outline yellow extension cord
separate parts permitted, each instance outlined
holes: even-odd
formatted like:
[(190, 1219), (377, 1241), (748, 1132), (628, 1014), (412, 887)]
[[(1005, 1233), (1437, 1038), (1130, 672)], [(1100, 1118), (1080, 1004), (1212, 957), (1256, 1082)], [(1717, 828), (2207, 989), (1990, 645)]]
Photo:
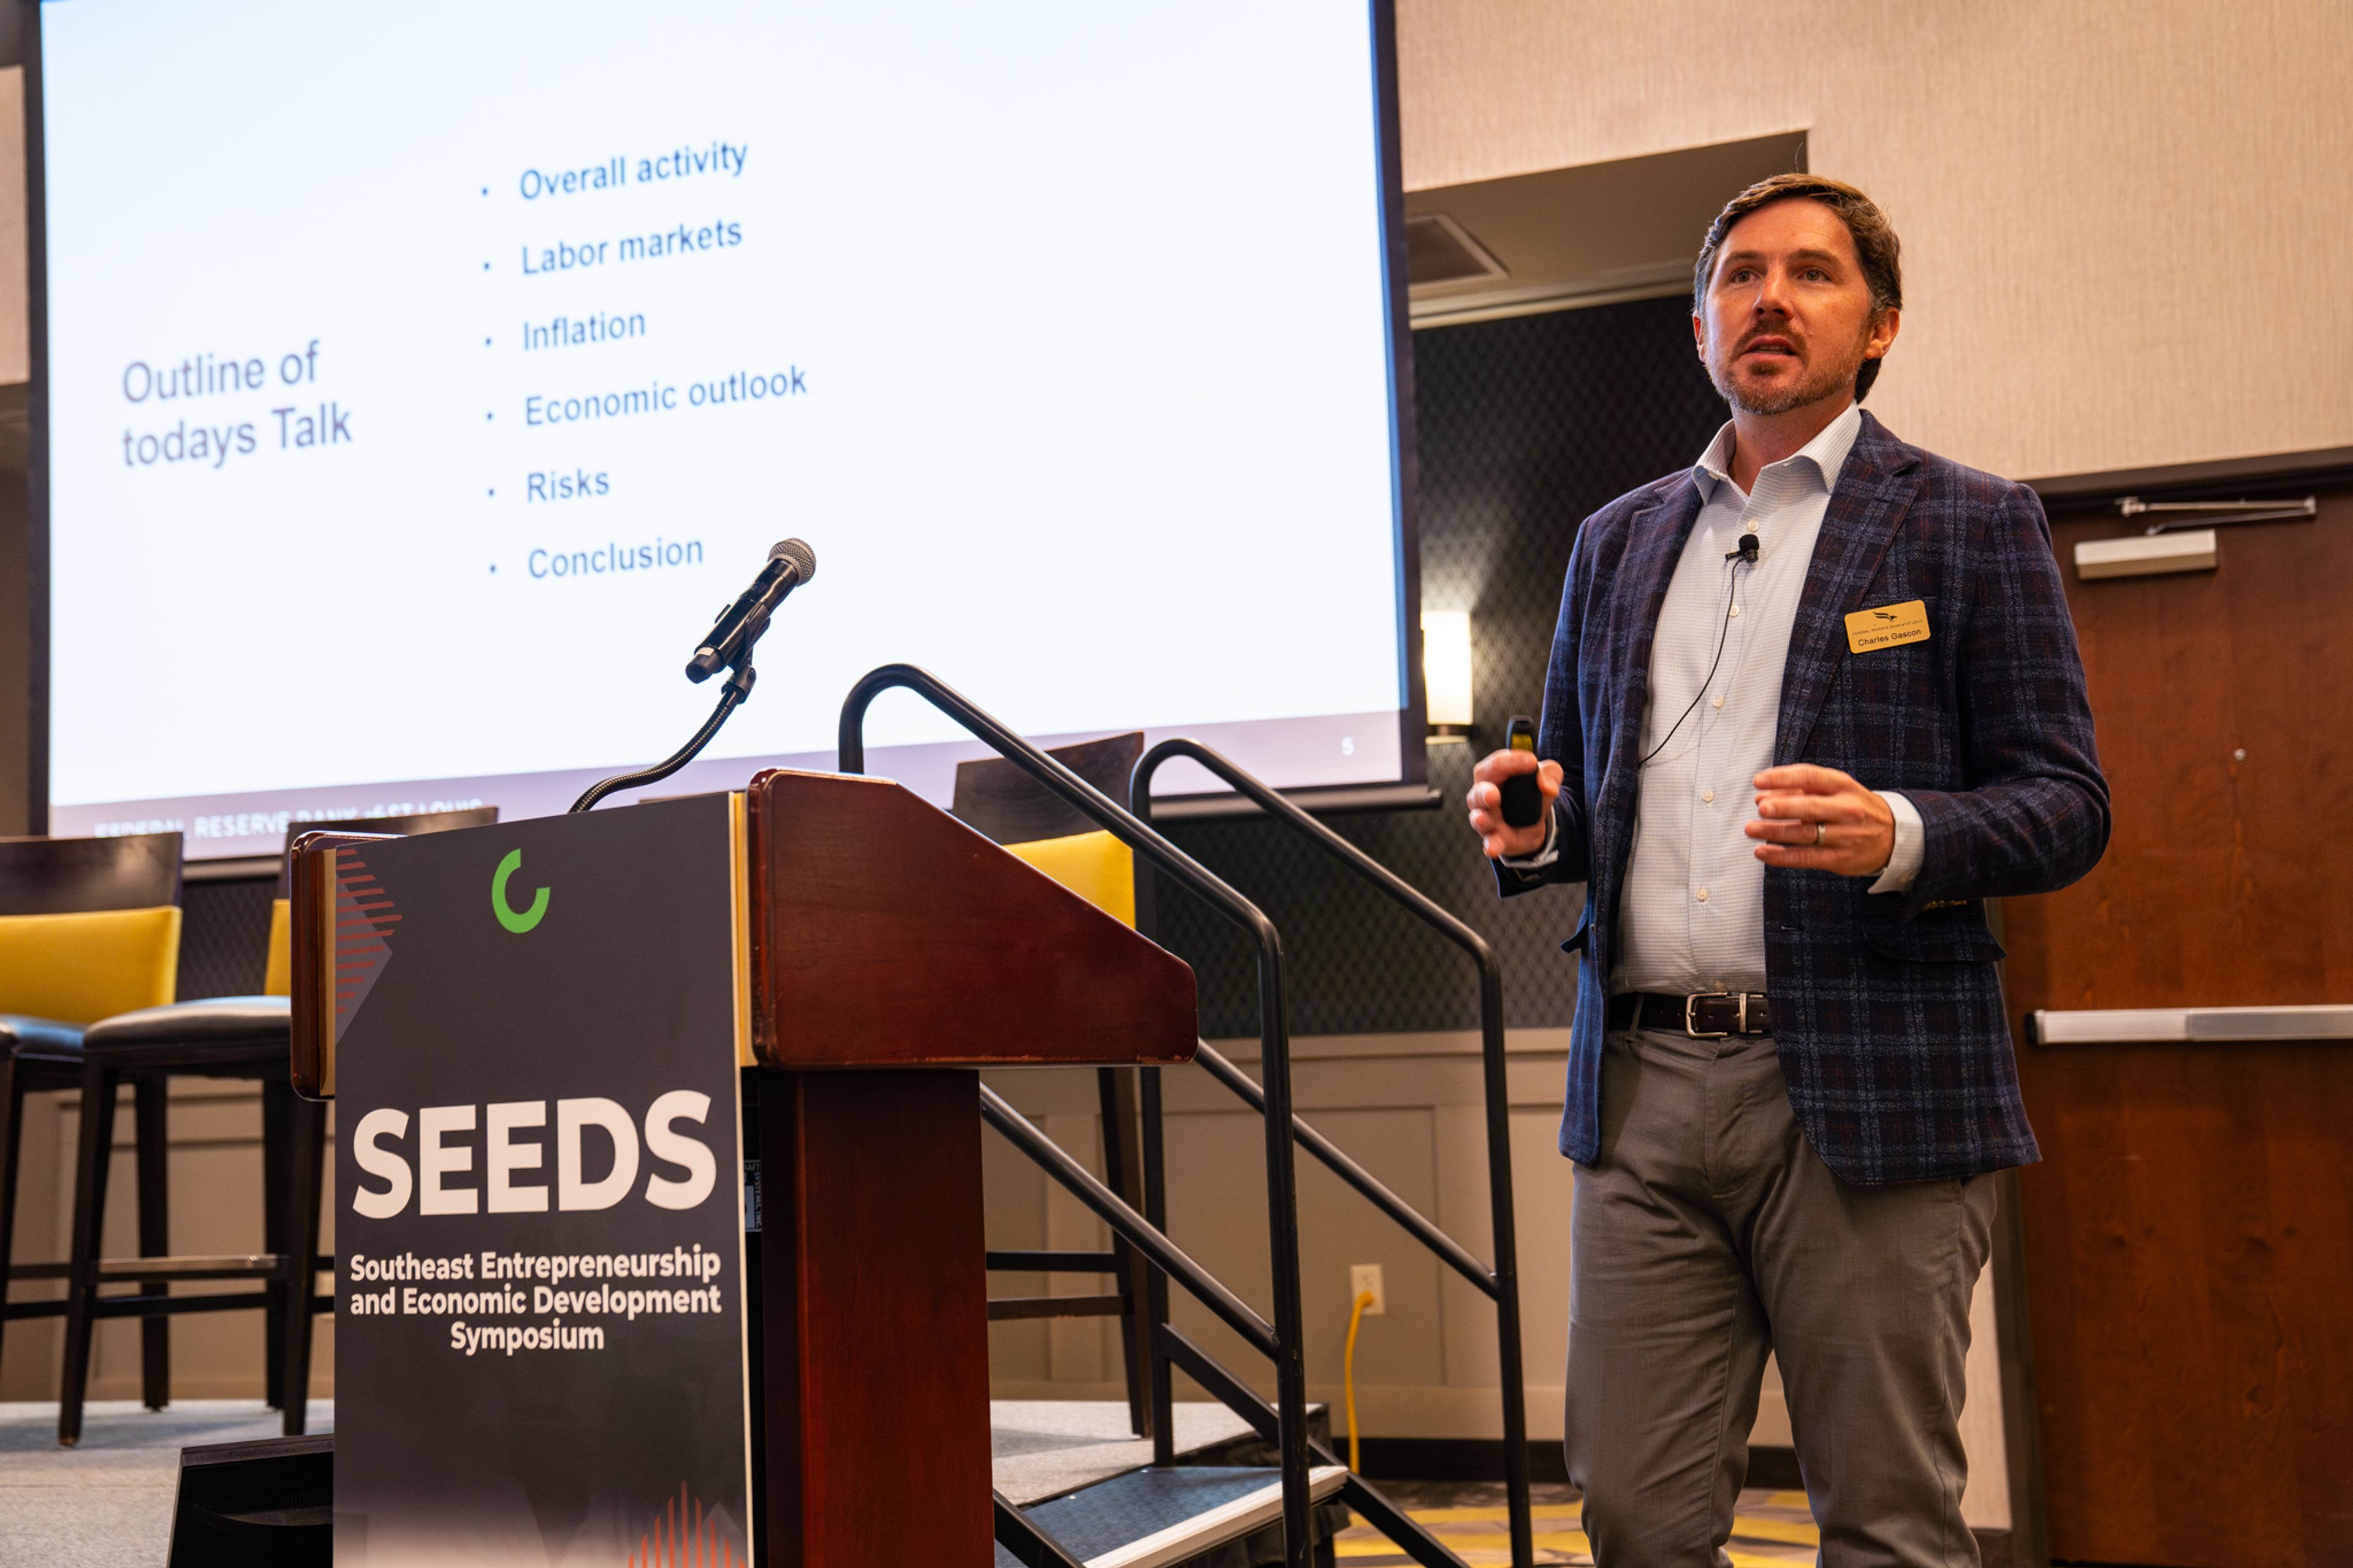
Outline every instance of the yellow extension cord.
[(1359, 1327), (1364, 1311), (1376, 1299), (1370, 1291), (1358, 1293), (1353, 1307), (1346, 1337), (1344, 1359), (1344, 1390), (1350, 1472), (1360, 1473), (1357, 1424), (1354, 1385), (1354, 1360)]

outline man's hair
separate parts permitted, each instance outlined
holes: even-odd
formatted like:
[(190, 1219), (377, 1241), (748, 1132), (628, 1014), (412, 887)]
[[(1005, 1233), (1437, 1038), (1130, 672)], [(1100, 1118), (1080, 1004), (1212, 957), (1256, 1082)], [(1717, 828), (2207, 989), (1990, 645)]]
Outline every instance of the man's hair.
[[(1862, 190), (1842, 182), (1810, 174), (1790, 173), (1758, 181), (1734, 197), (1710, 225), (1697, 260), (1694, 279), (1694, 313), (1705, 316), (1705, 296), (1720, 252), (1729, 231), (1746, 216), (1778, 202), (1798, 199), (1817, 201), (1839, 216), (1853, 240), (1870, 293), (1873, 315), (1902, 306), (1899, 239), (1882, 210)], [(1875, 381), (1883, 361), (1866, 358), (1858, 374), (1854, 395), (1859, 403)]]

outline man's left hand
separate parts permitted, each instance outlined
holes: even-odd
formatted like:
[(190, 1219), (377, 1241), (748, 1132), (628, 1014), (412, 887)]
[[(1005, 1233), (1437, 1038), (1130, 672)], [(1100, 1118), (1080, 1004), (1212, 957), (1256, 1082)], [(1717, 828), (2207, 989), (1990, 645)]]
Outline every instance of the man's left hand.
[(1768, 866), (1826, 870), (1847, 876), (1875, 877), (1887, 867), (1894, 844), (1894, 815), (1884, 801), (1852, 776), (1834, 769), (1809, 763), (1772, 767), (1755, 776), (1757, 818), (1746, 825), (1746, 835), (1758, 842), (1755, 855)]

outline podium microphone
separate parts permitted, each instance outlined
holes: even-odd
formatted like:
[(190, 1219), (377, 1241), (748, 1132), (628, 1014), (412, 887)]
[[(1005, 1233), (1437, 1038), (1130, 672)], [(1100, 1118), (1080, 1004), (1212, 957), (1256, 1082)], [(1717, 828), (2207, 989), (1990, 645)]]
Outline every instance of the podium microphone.
[(619, 790), (642, 787), (668, 778), (694, 760), (732, 713), (750, 694), (756, 676), (751, 661), (754, 645), (767, 628), (774, 611), (796, 587), (814, 578), (814, 552), (799, 538), (777, 542), (749, 587), (723, 611), (685, 668), (689, 679), (699, 684), (724, 668), (728, 673), (718, 705), (693, 737), (668, 759), (652, 766), (594, 783), (570, 807), (572, 813), (585, 812)]
[(749, 587), (721, 614), (684, 669), (689, 680), (699, 683), (742, 660), (766, 628), (773, 612), (794, 589), (814, 578), (814, 552), (804, 541), (793, 537), (773, 545), (766, 562)]

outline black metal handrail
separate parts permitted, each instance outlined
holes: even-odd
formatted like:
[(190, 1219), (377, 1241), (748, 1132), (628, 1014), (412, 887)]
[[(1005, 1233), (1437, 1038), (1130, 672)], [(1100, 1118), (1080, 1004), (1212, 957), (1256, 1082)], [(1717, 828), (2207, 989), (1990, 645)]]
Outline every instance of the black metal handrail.
[[(1264, 1436), (1271, 1437), (1276, 1425), (1275, 1411), (1179, 1331), (1165, 1323), (1155, 1327), (1155, 1342), (1159, 1352), (1246, 1419)], [(1343, 1484), (1342, 1499), (1426, 1568), (1467, 1568), (1461, 1559), (1417, 1522), (1399, 1506), (1352, 1470)], [(1311, 1442), (1311, 1452), (1321, 1463), (1336, 1466), (1343, 1463), (1329, 1447)]]
[[(1295, 1139), (1351, 1186), (1411, 1234), (1471, 1284), (1493, 1299), (1500, 1289), (1496, 1279), (1486, 1265), (1295, 1113), (1292, 1124)], [(1195, 1060), (1262, 1116), (1265, 1107), (1264, 1097), (1257, 1081), (1204, 1041), (1198, 1041)]]
[[(1142, 1216), (985, 1084), (982, 1089), (984, 1117), (1156, 1265), (1166, 1257), (1177, 1267), (1147, 1269), (1161, 1312), (1155, 1323), (1152, 1358), (1156, 1386), (1165, 1386), (1170, 1366), (1181, 1368), (1208, 1392), (1244, 1419), (1265, 1440), (1279, 1443), (1283, 1427), (1277, 1410), (1166, 1321), (1166, 1272), (1173, 1272), (1246, 1339), (1257, 1344), (1252, 1329), (1234, 1321), (1215, 1299), (1224, 1289), (1169, 1240), (1161, 1223)], [(1466, 1568), (1462, 1561), (1368, 1482), (1350, 1473), (1342, 1496), (1425, 1568)], [(997, 1515), (999, 1540), (1019, 1556), (1036, 1528), (1001, 1508)], [(1155, 1425), (1155, 1465), (1172, 1462), (1171, 1422), (1165, 1408)], [(1341, 1463), (1328, 1447), (1309, 1438), (1304, 1446), (1311, 1459), (1329, 1466)]]
[[(1181, 756), (1201, 765), (1289, 828), (1301, 834), (1471, 956), (1477, 966), (1494, 1266), (1492, 1270), (1291, 1111), (1287, 1091), (1279, 1103), (1219, 1054), (1202, 1045), (1196, 1058), (1262, 1115), (1271, 1134), (1286, 1129), (1319, 1160), (1493, 1300), (1497, 1312), (1507, 1510), (1514, 1568), (1529, 1568), (1534, 1552), (1509, 1131), (1509, 1099), (1500, 962), (1489, 943), (1464, 922), (1268, 785), (1201, 742), (1176, 737), (1155, 744), (1138, 760), (1130, 777), (1130, 805), (1134, 816), (1150, 821), (1152, 783), (1160, 766)], [(1163, 1186), (1157, 1123), (1162, 1112), (1155, 1071), (1146, 1069), (1144, 1095), (1147, 1215)], [(1155, 1332), (1166, 1331), (1166, 1293), (1148, 1304)], [(1166, 1410), (1155, 1402), (1155, 1432)]]
[(1171, 1241), (1159, 1228), (1152, 1226), (985, 1083), (980, 1089), (983, 1116), (987, 1121), (1158, 1267), (1181, 1279), (1192, 1293), (1253, 1347), (1271, 1357), (1279, 1352), (1276, 1330)]
[(992, 1487), (992, 1509), (995, 1541), (1027, 1568), (1084, 1568), (1059, 1542), (1029, 1522), (1019, 1507)]
[[(1271, 1346), (1219, 1311), (1242, 1337), (1265, 1350), (1274, 1364), (1279, 1419), (1276, 1441), (1282, 1489), (1287, 1568), (1310, 1568), (1313, 1553), (1302, 1305), (1297, 1238), (1296, 1174), (1292, 1138), (1288, 1031), (1282, 945), (1273, 923), (1253, 904), (1140, 819), (934, 677), (912, 665), (892, 664), (871, 670), (854, 685), (843, 704), (838, 731), (839, 768), (849, 774), (864, 773), (863, 718), (875, 697), (895, 687), (921, 697), (1249, 933), (1258, 951), (1262, 1074), (1268, 1103), (1266, 1151), (1273, 1316)], [(1167, 1262), (1154, 1254), (1145, 1234), (1182, 1259), (1165, 1236), (1165, 1205), (1149, 1222), (1113, 1196), (1121, 1218), (1112, 1227), (1159, 1265), (1148, 1270), (1153, 1298), (1165, 1321)], [(1092, 1184), (1092, 1176), (1032, 1128), (1029, 1130), (1071, 1170), (1043, 1161), (1068, 1186), (1073, 1173)], [(1155, 1456), (1166, 1459), (1174, 1421), (1163, 1418), (1155, 1424)], [(1155, 1398), (1168, 1384), (1165, 1357), (1152, 1356)], [(1113, 1211), (1098, 1205), (1097, 1213), (1112, 1223)], [(990, 1116), (1001, 1132), (1010, 1124)], [(1029, 1126), (1006, 1106), (1014, 1121)]]

